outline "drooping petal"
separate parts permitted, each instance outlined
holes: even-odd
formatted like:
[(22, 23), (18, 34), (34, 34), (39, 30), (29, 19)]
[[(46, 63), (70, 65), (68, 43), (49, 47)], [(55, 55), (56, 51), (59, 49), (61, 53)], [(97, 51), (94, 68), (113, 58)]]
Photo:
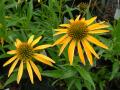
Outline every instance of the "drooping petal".
[(89, 28), (86, 29), (91, 30), (100, 29), (104, 28), (108, 28), (110, 26), (108, 25), (103, 24), (99, 23), (95, 23), (97, 24), (93, 24), (87, 27)]
[(49, 61), (50, 62), (55, 63), (55, 61), (48, 57), (44, 55), (40, 54), (34, 54), (40, 58), (42, 58)]
[(78, 21), (80, 19), (80, 15), (79, 14), (75, 20), (76, 21)]
[(23, 60), (22, 60), (19, 67), (18, 72), (17, 81), (18, 85), (20, 81), (23, 74)]
[(32, 47), (38, 43), (42, 37), (41, 35), (40, 37), (39, 37), (32, 42), (31, 45)]
[(49, 61), (43, 58), (42, 58), (35, 54), (33, 57), (37, 60), (41, 62), (50, 66), (53, 66), (53, 64)]
[(85, 65), (85, 60), (81, 46), (80, 42), (78, 42), (77, 45), (78, 53), (82, 63)]
[(102, 33), (111, 32), (108, 30), (94, 30), (87, 32), (91, 34), (97, 34)]
[(92, 36), (90, 35), (89, 34), (86, 38), (87, 40), (103, 48), (108, 49), (108, 47), (98, 40)]
[(88, 48), (83, 42), (84, 41), (81, 41), (83, 46), (88, 59), (90, 64), (93, 65), (93, 61), (91, 53)]
[(33, 35), (28, 39), (28, 43), (29, 45), (33, 42), (34, 36), (34, 35)]
[(33, 70), (37, 76), (40, 81), (42, 80), (40, 72), (37, 66), (36, 66), (32, 60), (30, 60), (31, 68), (32, 66)]
[(99, 59), (99, 56), (98, 55), (92, 47), (87, 40), (83, 40), (83, 44), (89, 49), (89, 51), (95, 55), (95, 57)]
[(26, 61), (27, 69), (30, 79), (32, 84), (34, 84), (33, 78), (33, 74), (32, 69), (30, 65), (29, 61)]
[(17, 55), (14, 56), (4, 63), (3, 66), (4, 67), (13, 62), (17, 57)]
[(71, 40), (71, 38), (69, 36), (65, 41), (60, 49), (59, 56), (60, 56), (64, 49)]
[(70, 24), (61, 24), (58, 26), (65, 27), (69, 28), (70, 26)]
[(74, 56), (74, 51), (76, 43), (76, 41), (74, 40), (72, 40), (69, 46), (68, 51), (68, 55), (70, 63), (70, 65), (72, 65)]
[(8, 77), (10, 76), (17, 64), (19, 60), (20, 59), (16, 59), (12, 65), (9, 70)]
[(7, 54), (16, 54), (16, 50), (10, 50), (12, 51), (8, 51)]
[(34, 48), (32, 49), (34, 50), (38, 50), (45, 49), (52, 46), (53, 45), (47, 44), (43, 45), (41, 45)]
[(53, 45), (53, 46), (61, 43), (67, 36), (68, 35), (65, 35), (63, 36), (57, 40), (56, 41)]
[(90, 19), (85, 21), (86, 24), (89, 25), (95, 21), (97, 17), (93, 17)]

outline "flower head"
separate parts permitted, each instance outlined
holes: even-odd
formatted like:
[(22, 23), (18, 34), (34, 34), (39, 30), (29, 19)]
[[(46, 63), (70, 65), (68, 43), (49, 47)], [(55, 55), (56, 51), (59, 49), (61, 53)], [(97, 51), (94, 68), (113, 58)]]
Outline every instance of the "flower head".
[(85, 64), (85, 60), (83, 50), (82, 48), (84, 48), (84, 52), (85, 52), (88, 59), (91, 65), (93, 65), (92, 53), (96, 58), (100, 59), (98, 55), (90, 44), (89, 42), (90, 42), (99, 46), (103, 48), (107, 49), (109, 48), (97, 39), (92, 35), (102, 33), (109, 32), (109, 30), (105, 30), (104, 28), (110, 27), (107, 25), (103, 23), (105, 22), (103, 22), (92, 24), (96, 19), (96, 17), (94, 17), (88, 20), (85, 20), (85, 18), (81, 18), (79, 21), (80, 15), (75, 19), (76, 20), (71, 19), (69, 24), (61, 24), (59, 29), (55, 29), (56, 33), (55, 32), (54, 36), (57, 35), (61, 35), (61, 36), (58, 40), (57, 39), (53, 45), (57, 45), (62, 44), (62, 48), (61, 46), (59, 54), (60, 56), (66, 46), (69, 44), (68, 51), (68, 55), (70, 64), (72, 65), (74, 56), (74, 50), (76, 46), (77, 48), (77, 49), (80, 59), (83, 64)]
[(32, 58), (36, 59), (36, 60), (41, 62), (50, 66), (53, 66), (52, 62), (53, 63), (55, 63), (52, 59), (42, 54), (37, 53), (38, 51), (46, 48), (51, 47), (51, 46), (52, 45), (48, 44), (43, 45), (35, 46), (39, 41), (42, 37), (41, 36), (34, 40), (32, 39), (34, 39), (34, 35), (32, 35), (27, 42), (22, 42), (18, 39), (16, 39), (15, 46), (16, 46), (16, 50), (14, 50), (8, 51), (8, 54), (16, 54), (6, 62), (5, 62), (3, 66), (7, 66), (7, 65), (12, 63), (13, 61), (13, 63), (10, 68), (9, 70), (8, 77), (11, 75), (18, 62), (20, 62), (20, 65), (18, 70), (17, 83), (19, 84), (20, 81), (23, 73), (23, 68), (24, 64), (26, 64), (27, 70), (32, 84), (34, 83), (33, 76), (33, 70), (37, 76), (40, 81), (41, 79), (41, 75), (38, 68), (32, 60), (34, 59)]

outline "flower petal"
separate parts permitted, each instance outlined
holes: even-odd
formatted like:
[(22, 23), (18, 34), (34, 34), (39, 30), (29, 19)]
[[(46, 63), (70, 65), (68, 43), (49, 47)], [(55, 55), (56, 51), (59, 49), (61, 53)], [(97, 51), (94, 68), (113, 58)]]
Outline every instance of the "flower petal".
[(41, 35), (40, 37), (39, 37), (32, 42), (31, 45), (32, 47), (38, 43), (42, 37)]
[(45, 49), (52, 46), (53, 45), (47, 44), (43, 45), (41, 45), (34, 48), (32, 49), (34, 50), (38, 50)]
[(33, 57), (37, 60), (41, 62), (50, 66), (53, 66), (53, 64), (49, 61), (45, 59), (40, 57), (40, 56), (35, 54)]
[(87, 27), (89, 28), (86, 29), (91, 30), (100, 29), (104, 28), (108, 28), (110, 26), (108, 25), (103, 24), (99, 23), (95, 23), (97, 24), (93, 24)]
[(97, 18), (98, 17), (93, 17), (90, 19), (85, 21), (86, 24), (89, 25), (94, 22)]
[(38, 68), (31, 59), (30, 62), (31, 66), (33, 69), (33, 70), (37, 76), (40, 81), (42, 80), (41, 75)]
[(63, 36), (57, 40), (56, 41), (53, 45), (53, 46), (61, 43), (67, 36), (68, 35), (65, 35)]
[(103, 48), (108, 49), (108, 47), (98, 40), (92, 36), (91, 35), (87, 35), (86, 39), (91, 42)]
[(15, 47), (16, 46), (18, 48), (22, 42), (18, 39), (16, 39)]
[(44, 55), (40, 54), (34, 54), (37, 55), (39, 57), (49, 61), (53, 63), (55, 63), (55, 61), (48, 57)]
[(67, 33), (67, 31), (58, 31), (60, 32), (56, 32), (53, 36), (55, 36), (61, 34)]
[(86, 44), (83, 43), (85, 42), (81, 41), (83, 46), (88, 59), (90, 64), (93, 65), (93, 62), (91, 53), (86, 45)]
[(28, 44), (31, 44), (33, 42), (34, 36), (33, 34), (28, 40)]
[(72, 19), (69, 20), (71, 24), (72, 23), (75, 21)]
[(3, 66), (4, 67), (13, 62), (17, 57), (17, 55), (14, 56), (4, 63)]
[(60, 49), (59, 56), (60, 56), (64, 49), (71, 40), (71, 38), (69, 37), (67, 38), (66, 39), (61, 48)]
[(76, 21), (78, 21), (80, 19), (80, 15), (79, 14), (75, 20)]
[(8, 51), (7, 54), (16, 54), (16, 50), (10, 50), (12, 51)]
[(10, 76), (17, 64), (19, 60), (20, 59), (16, 59), (12, 65), (9, 70), (8, 77)]
[(74, 40), (72, 40), (69, 46), (68, 51), (68, 55), (70, 63), (71, 66), (73, 62), (74, 53), (75, 45), (76, 45), (76, 41)]
[(85, 66), (85, 60), (81, 46), (80, 42), (78, 42), (77, 45), (78, 53), (81, 61)]
[(99, 56), (98, 55), (92, 47), (87, 40), (83, 40), (84, 45), (88, 48), (90, 52), (94, 54), (97, 59), (99, 59)]
[(20, 81), (23, 74), (23, 60), (22, 60), (19, 67), (18, 72), (17, 81), (18, 85)]
[(69, 31), (66, 29), (55, 29), (53, 30), (62, 32)]
[[(33, 78), (33, 74), (32, 69), (29, 62), (27, 61), (26, 60), (27, 70), (32, 84), (34, 84)], [(30, 59), (30, 61), (31, 61), (31, 60)]]
[(91, 34), (97, 34), (102, 33), (111, 32), (108, 30), (94, 30), (87, 32)]
[(58, 26), (65, 27), (70, 27), (70, 24), (61, 24)]

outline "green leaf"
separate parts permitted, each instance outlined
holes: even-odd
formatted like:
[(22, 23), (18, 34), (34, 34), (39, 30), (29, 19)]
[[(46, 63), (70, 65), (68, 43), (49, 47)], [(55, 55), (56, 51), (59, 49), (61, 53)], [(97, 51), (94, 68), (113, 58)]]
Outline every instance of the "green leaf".
[(45, 70), (47, 71), (43, 71), (42, 74), (44, 76), (46, 76), (54, 78), (58, 78), (62, 76), (63, 75), (63, 71), (59, 70)]
[(15, 81), (16, 81), (17, 72), (14, 72), (5, 83), (4, 86), (5, 87), (9, 84), (14, 82)]
[(80, 79), (76, 79), (75, 84), (75, 85), (77, 89), (78, 90), (82, 90), (82, 87)]
[(120, 66), (120, 62), (118, 61), (117, 61), (113, 63), (112, 72), (110, 79), (111, 80), (112, 80), (119, 70)]
[(95, 87), (92, 77), (91, 77), (89, 72), (86, 71), (83, 67), (77, 66), (75, 67), (76, 69), (84, 80), (90, 83), (93, 87), (95, 90)]

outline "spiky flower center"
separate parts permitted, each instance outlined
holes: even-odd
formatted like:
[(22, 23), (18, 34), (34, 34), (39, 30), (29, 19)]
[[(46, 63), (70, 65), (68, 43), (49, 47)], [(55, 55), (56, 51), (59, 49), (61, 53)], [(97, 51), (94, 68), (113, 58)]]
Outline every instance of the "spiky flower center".
[(32, 58), (33, 52), (33, 48), (29, 45), (26, 43), (22, 43), (17, 49), (17, 53), (20, 59), (26, 61), (24, 60), (28, 60)]
[(83, 39), (87, 34), (88, 30), (87, 32), (87, 25), (85, 23), (78, 21), (74, 21), (76, 22), (71, 23), (69, 28), (68, 29), (68, 35), (74, 39), (79, 40)]

